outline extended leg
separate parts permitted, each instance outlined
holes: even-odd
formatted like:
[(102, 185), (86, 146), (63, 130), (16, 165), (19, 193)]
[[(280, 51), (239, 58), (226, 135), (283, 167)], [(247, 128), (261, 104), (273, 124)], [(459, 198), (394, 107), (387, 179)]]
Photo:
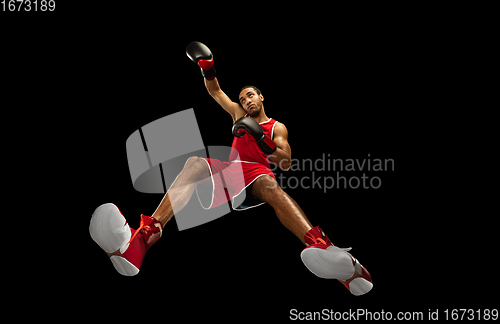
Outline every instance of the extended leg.
[(281, 189), (275, 179), (269, 176), (263, 176), (255, 181), (252, 191), (253, 196), (266, 202), (272, 206), (281, 222), (301, 240), (307, 247), (301, 252), (301, 259), (309, 270), (319, 277), (330, 279), (337, 279), (354, 295), (362, 295), (370, 291), (373, 286), (371, 275), (346, 249), (341, 249), (333, 245), (329, 239), (318, 226), (312, 228), (311, 224), (297, 203)]
[(210, 171), (206, 162), (202, 158), (192, 157), (187, 160), (183, 169), (165, 195), (162, 201), (153, 215), (153, 217), (141, 215), (141, 222), (138, 229), (132, 229), (116, 205), (110, 203), (101, 205), (95, 210), (91, 220), (89, 230), (92, 238), (107, 254), (117, 271), (122, 275), (131, 276), (138, 274), (146, 253), (153, 244), (161, 237), (163, 228), (175, 213), (185, 207), (197, 185), (203, 182), (204, 178), (210, 179)]
[(196, 157), (190, 157), (187, 161), (183, 169), (179, 174), (168, 190), (160, 204), (152, 216), (162, 223), (163, 226), (173, 217), (174, 213), (179, 211), (186, 206), (198, 183), (202, 180), (210, 178), (210, 173), (208, 165), (203, 159)]
[(281, 223), (303, 242), (305, 245), (304, 237), (305, 233), (312, 229), (312, 226), (308, 219), (300, 207), (287, 193), (283, 191), (274, 178), (267, 176), (262, 176), (254, 182), (252, 190), (252, 195), (256, 198), (266, 202), (273, 207)]

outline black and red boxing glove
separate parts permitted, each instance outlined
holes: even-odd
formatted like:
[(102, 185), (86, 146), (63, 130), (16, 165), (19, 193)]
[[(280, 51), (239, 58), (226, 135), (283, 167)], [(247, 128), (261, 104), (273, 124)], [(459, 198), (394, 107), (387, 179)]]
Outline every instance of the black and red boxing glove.
[(186, 48), (186, 53), (189, 58), (200, 66), (203, 75), (207, 80), (211, 80), (215, 78), (216, 74), (215, 68), (213, 66), (214, 62), (213, 60), (213, 56), (209, 48), (201, 42), (194, 41), (190, 42)]
[(266, 136), (263, 131), (260, 125), (253, 119), (249, 117), (241, 117), (233, 124), (232, 128), (232, 132), (233, 136), (240, 138), (244, 136), (245, 132), (238, 132), (238, 130), (242, 129), (246, 130), (249, 134), (253, 136), (264, 153), (268, 155), (272, 154), (277, 148), (276, 144), (273, 140)]

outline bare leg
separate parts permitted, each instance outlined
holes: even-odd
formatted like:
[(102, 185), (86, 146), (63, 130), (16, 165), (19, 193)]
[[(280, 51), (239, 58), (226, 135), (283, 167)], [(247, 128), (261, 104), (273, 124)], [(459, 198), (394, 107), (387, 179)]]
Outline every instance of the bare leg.
[(165, 195), (160, 204), (152, 216), (162, 223), (163, 227), (173, 216), (175, 211), (179, 211), (186, 206), (198, 183), (202, 180), (210, 177), (209, 167), (203, 159), (196, 157), (190, 157), (187, 161), (184, 167)]
[(254, 182), (252, 190), (252, 195), (256, 198), (266, 202), (273, 207), (281, 223), (305, 244), (304, 237), (305, 233), (312, 229), (313, 227), (300, 207), (287, 193), (283, 191), (274, 178), (267, 176), (262, 176)]

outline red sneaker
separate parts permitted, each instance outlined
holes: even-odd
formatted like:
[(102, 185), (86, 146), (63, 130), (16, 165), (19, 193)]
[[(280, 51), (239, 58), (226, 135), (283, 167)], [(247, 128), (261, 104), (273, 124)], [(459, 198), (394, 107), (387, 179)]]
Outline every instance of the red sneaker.
[(348, 252), (352, 248), (342, 249), (334, 246), (329, 239), (323, 232), (320, 227), (316, 226), (305, 234), (305, 241), (308, 245), (301, 253), (301, 259), (309, 270), (319, 277), (330, 279), (338, 279), (352, 294), (357, 296), (369, 292), (373, 286), (371, 276), (365, 268)]
[(147, 251), (161, 236), (163, 228), (162, 224), (154, 218), (149, 216), (141, 215), (140, 226), (136, 231), (128, 225), (125, 218), (114, 204), (108, 203), (100, 206), (95, 210), (92, 216), (89, 229), (92, 239), (106, 252), (117, 271), (121, 274), (127, 276), (132, 276), (138, 273), (144, 258)]

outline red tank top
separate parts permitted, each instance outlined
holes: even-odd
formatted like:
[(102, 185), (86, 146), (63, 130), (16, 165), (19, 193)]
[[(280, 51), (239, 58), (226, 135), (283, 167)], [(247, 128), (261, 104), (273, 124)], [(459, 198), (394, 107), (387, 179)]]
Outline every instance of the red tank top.
[[(267, 156), (258, 146), (254, 137), (250, 135), (247, 131), (243, 131), (247, 134), (240, 138), (234, 137), (232, 145), (231, 152), (229, 157), (229, 161), (234, 162), (254, 162), (261, 163), (270, 169), (270, 161)], [(264, 132), (269, 138), (273, 139), (274, 135), (274, 128), (277, 122), (277, 121), (269, 117), (269, 120), (258, 124), (262, 127)], [(244, 116), (248, 118), (248, 115)]]

